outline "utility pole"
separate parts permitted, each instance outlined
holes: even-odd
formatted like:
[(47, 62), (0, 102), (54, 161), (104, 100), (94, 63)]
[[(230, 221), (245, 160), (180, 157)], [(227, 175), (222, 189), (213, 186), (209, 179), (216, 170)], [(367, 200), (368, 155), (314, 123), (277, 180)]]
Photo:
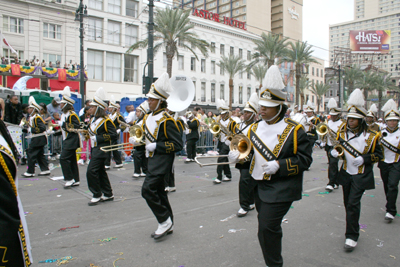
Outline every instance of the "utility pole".
[[(80, 41), (80, 88), (79, 92), (82, 96), (82, 100), (85, 100), (85, 87), (84, 76), (85, 72), (84, 61), (84, 30), (83, 19), (88, 16), (87, 10), (87, 6), (83, 4), (83, 0), (80, 0), (80, 3), (78, 9), (76, 10), (75, 17), (75, 21), (79, 21), (80, 25), (79, 27), (80, 33), (80, 37), (79, 35)], [(84, 102), (86, 101), (82, 101), (82, 109), (84, 106)]]
[(338, 90), (339, 88), (338, 95), (339, 100), (338, 103), (338, 107), (340, 108), (342, 107), (341, 96), (342, 98), (341, 85), (341, 63), (339, 60), (338, 65), (338, 73), (339, 77), (338, 82), (339, 86)]
[[(148, 75), (150, 82), (150, 86), (153, 82), (154, 72), (154, 52), (153, 50), (154, 42), (153, 38), (154, 34), (154, 22), (153, 18), (154, 0), (149, 0), (149, 5), (148, 3), (149, 9), (149, 13), (148, 34), (148, 56), (147, 60), (148, 66)], [(151, 88), (146, 88), (147, 91)]]

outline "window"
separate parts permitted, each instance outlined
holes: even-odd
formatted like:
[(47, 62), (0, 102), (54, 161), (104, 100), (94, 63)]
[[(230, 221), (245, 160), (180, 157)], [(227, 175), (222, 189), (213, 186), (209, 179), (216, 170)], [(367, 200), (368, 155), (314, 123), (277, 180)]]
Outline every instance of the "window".
[(9, 32), (23, 34), (24, 32), (24, 20), (19, 18), (11, 17), (7, 16), (3, 16), (3, 29), (5, 32)]
[[(47, 68), (48, 67), (50, 62), (52, 62), (53, 67), (55, 67), (56, 60), (57, 61), (61, 61), (61, 55), (51, 54), (44, 53), (43, 56), (43, 58), (47, 64)], [(22, 61), (21, 65), (23, 63)]]
[(111, 81), (120, 82), (121, 72), (121, 55), (117, 53), (113, 53), (107, 52), (106, 55), (106, 61), (107, 75), (106, 79), (107, 81)]
[(243, 86), (239, 86), (239, 104), (242, 104), (243, 102)]
[(138, 13), (138, 2), (133, 0), (126, 0), (126, 16), (137, 17)]
[(124, 54), (124, 82), (129, 82), (138, 83), (138, 56)]
[(101, 10), (103, 9), (103, 0), (89, 0), (89, 8), (91, 8)]
[(243, 57), (243, 50), (239, 48), (239, 58), (242, 59)]
[(90, 18), (88, 20), (88, 39), (94, 41), (102, 41), (103, 29), (103, 21), (102, 19)]
[(312, 74), (314, 77), (315, 74), (314, 67), (312, 67)]
[[(3, 56), (8, 60), (8, 64), (14, 64), (15, 62), (15, 54), (14, 54), (7, 48), (3, 48)], [(24, 62), (24, 51), (20, 51), (19, 49), (18, 54), (19, 65), (20, 64), (22, 65)]]
[(206, 71), (206, 64), (205, 59), (201, 59), (201, 72), (205, 73)]
[(239, 74), (239, 78), (242, 79), (243, 77), (243, 71), (240, 71)]
[(61, 27), (62, 26), (53, 24), (45, 23), (43, 25), (43, 37), (46, 38), (57, 39), (61, 39)]
[(251, 79), (251, 72), (249, 69), (247, 72), (247, 79)]
[(223, 69), (220, 65), (220, 75), (224, 75), (224, 67)]
[(230, 55), (234, 55), (234, 47), (231, 46), (230, 49)]
[(89, 79), (103, 80), (103, 51), (100, 51), (88, 50), (87, 54), (88, 58), (87, 62), (88, 76)]
[(251, 58), (251, 51), (248, 50), (247, 53), (247, 60), (249, 60), (250, 62)]
[(121, 14), (121, 0), (108, 0), (108, 12), (117, 14)]
[(138, 32), (138, 26), (134, 25), (128, 25), (125, 30), (125, 44), (128, 48), (129, 47), (135, 43), (137, 42)]
[(117, 22), (108, 21), (108, 43), (111, 44), (119, 45), (120, 43), (120, 24), (121, 23)]
[(224, 92), (225, 88), (224, 90), (224, 84), (221, 84), (220, 87), (220, 99), (225, 99), (225, 96)]
[(323, 69), (321, 69), (320, 75), (321, 73), (321, 78), (323, 78)]
[(196, 64), (195, 63), (196, 59), (193, 57), (191, 57), (191, 71), (196, 71)]
[(196, 81), (193, 81), (194, 89), (195, 87), (194, 93), (195, 91), (194, 95), (194, 97), (193, 101), (196, 101)]
[(312, 103), (314, 103), (314, 95), (312, 95)]
[(179, 70), (183, 70), (184, 68), (184, 57), (185, 56), (182, 55), (178, 56), (178, 68)]
[(221, 44), (220, 47), (220, 55), (224, 55), (224, 46), (225, 48), (224, 44)]
[(215, 83), (211, 83), (211, 102), (215, 102)]
[(247, 101), (249, 101), (251, 94), (251, 87), (247, 87)]
[(205, 102), (206, 100), (206, 84), (205, 82), (201, 82), (201, 102)]
[(166, 53), (163, 53), (163, 68), (167, 68), (167, 58)]
[(211, 48), (210, 49), (211, 53), (215, 53), (215, 42), (211, 42)]
[(319, 69), (317, 67), (316, 72), (316, 76), (319, 77)]
[(215, 74), (215, 65), (216, 65), (215, 61), (211, 61), (211, 74)]

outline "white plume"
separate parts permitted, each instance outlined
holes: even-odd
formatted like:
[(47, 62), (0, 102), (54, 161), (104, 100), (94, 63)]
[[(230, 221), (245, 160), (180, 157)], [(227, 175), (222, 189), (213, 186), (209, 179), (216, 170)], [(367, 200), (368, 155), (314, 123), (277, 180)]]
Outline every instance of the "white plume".
[(307, 102), (307, 106), (311, 108), (314, 108), (314, 106), (312, 102), (310, 101), (312, 100), (308, 100)]
[(173, 90), (172, 86), (171, 85), (169, 80), (169, 76), (168, 73), (164, 72), (154, 83), (155, 88), (158, 90), (162, 90), (167, 93), (170, 94)]
[(106, 99), (105, 90), (104, 91), (103, 87), (99, 87), (101, 88), (98, 88), (95, 94), (95, 96), (99, 99), (103, 101)]
[(285, 86), (283, 82), (282, 75), (277, 65), (272, 65), (268, 70), (263, 80), (263, 88), (274, 89), (278, 89), (280, 90), (285, 88)]
[(115, 99), (114, 95), (111, 95), (110, 99), (110, 103), (115, 103)]
[(354, 105), (355, 106), (359, 107), (363, 107), (365, 103), (364, 98), (364, 96), (361, 90), (357, 88), (351, 93), (347, 102), (347, 103), (349, 107)]
[(216, 102), (217, 111), (218, 110), (222, 109), (220, 108), (227, 109), (229, 108), (226, 106), (225, 100), (221, 99), (217, 99)]
[(372, 104), (370, 108), (369, 107), (369, 111), (374, 112), (372, 113), (376, 113), (378, 110), (376, 106), (376, 104)]
[(33, 103), (37, 103), (36, 102), (33, 96), (30, 96), (29, 99), (29, 105), (32, 105)]
[(71, 97), (71, 93), (70, 88), (71, 87), (68, 86), (64, 87), (62, 94), (64, 96)]
[(337, 108), (337, 103), (335, 99), (334, 98), (330, 98), (328, 102), (327, 107), (329, 109), (333, 108)]
[(382, 108), (381, 110), (384, 112), (393, 110), (395, 111), (397, 110), (397, 106), (394, 100), (393, 99), (389, 99)]
[(146, 114), (149, 110), (149, 106), (148, 101), (144, 101), (141, 105), (140, 103), (140, 107), (145, 111)]
[(259, 109), (259, 103), (258, 105), (259, 99), (258, 95), (255, 91), (255, 93), (253, 93), (250, 97), (248, 102), (257, 110)]

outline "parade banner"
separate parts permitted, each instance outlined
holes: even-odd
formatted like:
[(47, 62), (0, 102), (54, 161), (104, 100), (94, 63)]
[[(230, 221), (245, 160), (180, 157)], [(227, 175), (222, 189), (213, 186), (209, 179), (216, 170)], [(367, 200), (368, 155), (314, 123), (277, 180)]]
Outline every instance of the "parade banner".
[(20, 65), (18, 64), (11, 64), (11, 67), (12, 75), (19, 76), (21, 75), (20, 69)]
[(352, 53), (390, 53), (390, 44), (391, 30), (359, 30), (361, 31), (354, 30), (350, 30), (350, 48)]
[(22, 158), (23, 154), (23, 148), (22, 135), (23, 133), (21, 128), (17, 126), (7, 126), (7, 128), (16, 147)]
[(30, 74), (34, 74), (37, 68), (37, 66), (24, 66), (20, 65), (20, 71), (21, 73)]
[(7, 72), (11, 69), (11, 65), (5, 65), (1, 64), (0, 67), (0, 72)]
[(42, 67), (41, 69), (42, 71), (42, 75), (43, 73), (46, 77), (50, 78), (54, 78), (53, 77), (57, 76), (58, 72), (58, 69), (56, 68), (50, 68)]
[(64, 69), (58, 69), (58, 80), (61, 81), (66, 81), (66, 70)]

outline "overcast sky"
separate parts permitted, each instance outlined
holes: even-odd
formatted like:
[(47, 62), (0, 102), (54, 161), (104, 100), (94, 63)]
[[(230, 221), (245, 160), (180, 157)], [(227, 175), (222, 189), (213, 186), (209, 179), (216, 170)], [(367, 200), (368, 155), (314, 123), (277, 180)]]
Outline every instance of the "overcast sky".
[[(329, 25), (353, 20), (354, 16), (354, 0), (304, 0), (303, 5), (303, 41), (307, 41), (310, 44), (316, 46), (313, 50), (315, 51), (313, 55), (320, 58), (328, 61), (329, 57), (328, 51), (329, 49)], [(317, 48), (319, 47), (324, 49)]]

